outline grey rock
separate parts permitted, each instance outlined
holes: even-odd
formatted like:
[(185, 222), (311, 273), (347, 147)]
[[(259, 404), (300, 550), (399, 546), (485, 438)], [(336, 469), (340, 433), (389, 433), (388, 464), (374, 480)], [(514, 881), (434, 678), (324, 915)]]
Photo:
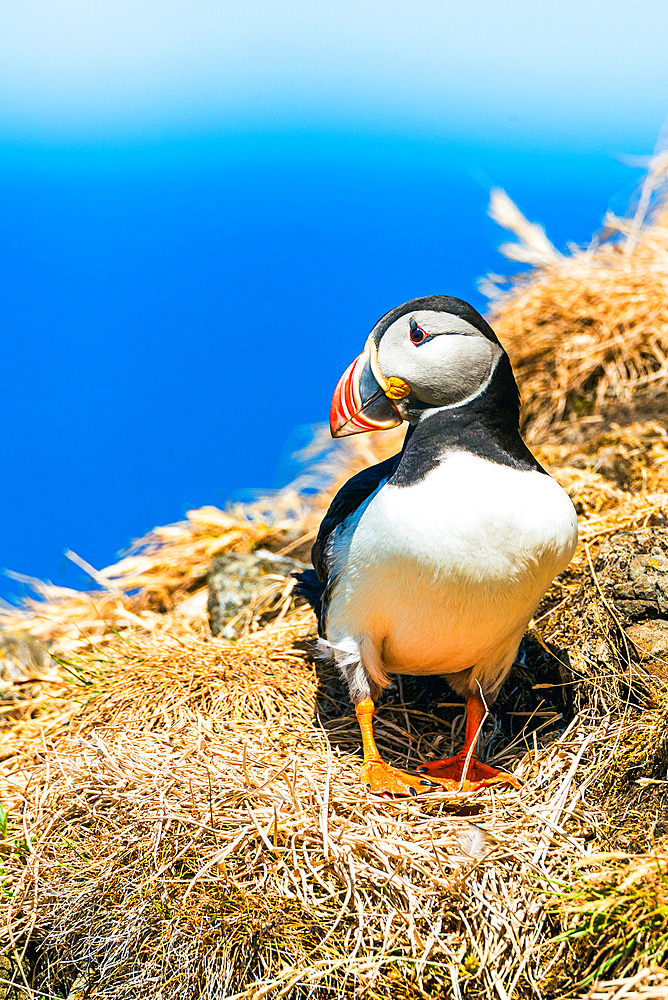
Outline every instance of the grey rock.
[(619, 532), (605, 541), (601, 547), (596, 562), (598, 581), (608, 599), (624, 624), (645, 619), (668, 618), (668, 528), (646, 528), (635, 531)]
[(668, 528), (643, 528), (635, 531), (622, 531), (608, 538), (602, 545), (595, 564), (598, 582), (627, 638), (650, 676), (668, 681)]
[(629, 563), (629, 579), (636, 599), (654, 602), (662, 614), (668, 614), (668, 558), (660, 551), (654, 551), (650, 554), (637, 556)]
[(277, 616), (288, 599), (291, 605), (303, 604), (303, 600), (292, 595), (293, 582), (291, 576), (292, 571), (307, 569), (306, 565), (299, 561), (261, 549), (251, 554), (227, 553), (213, 560), (207, 579), (208, 589), (208, 608), (210, 627), (213, 635), (231, 639), (237, 638), (243, 632), (264, 626)]
[(657, 614), (659, 609), (655, 603), (649, 601), (615, 600), (615, 608), (624, 620), (638, 620), (647, 618)]

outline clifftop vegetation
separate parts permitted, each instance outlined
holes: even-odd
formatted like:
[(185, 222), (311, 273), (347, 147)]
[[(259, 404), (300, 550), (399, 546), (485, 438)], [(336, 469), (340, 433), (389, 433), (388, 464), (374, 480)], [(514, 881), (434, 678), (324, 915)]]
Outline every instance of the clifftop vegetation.
[[(536, 616), (489, 724), (484, 752), (523, 779), (521, 790), (431, 794), (409, 802), (372, 799), (357, 788), (358, 741), (355, 717), (337, 675), (313, 662), (313, 613), (294, 599), (292, 578), (279, 576), (239, 619), (237, 640), (211, 637), (207, 615), (207, 574), (214, 556), (263, 549), (304, 559), (332, 494), (354, 471), (397, 450), (401, 431), (353, 438), (314, 453), (309, 478), (254, 506), (191, 510), (185, 523), (155, 529), (116, 565), (91, 573), (98, 587), (87, 594), (43, 585), (22, 611), (3, 611), (1, 698), (0, 925), (9, 995), (129, 998), (288, 998), (567, 997), (606, 999), (668, 997), (668, 976), (658, 968), (668, 957), (668, 638), (668, 436), (665, 420), (668, 379), (668, 209), (662, 193), (668, 158), (652, 160), (636, 211), (623, 219), (610, 217), (590, 246), (561, 255), (500, 191), (493, 194), (491, 213), (517, 236), (505, 251), (530, 267), (503, 290), (491, 275), (491, 321), (512, 358), (522, 393), (524, 427), (536, 455), (572, 496), (579, 512), (581, 541), (571, 568), (553, 586)], [(464, 710), (444, 683), (406, 678), (387, 695), (377, 714), (377, 737), (389, 761), (410, 768), (458, 743)]]

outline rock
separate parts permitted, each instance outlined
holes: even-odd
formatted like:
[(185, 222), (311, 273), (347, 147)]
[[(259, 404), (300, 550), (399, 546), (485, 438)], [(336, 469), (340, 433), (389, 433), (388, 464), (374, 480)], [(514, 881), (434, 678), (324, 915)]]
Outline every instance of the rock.
[(668, 530), (663, 528), (648, 528), (616, 533), (601, 546), (595, 567), (599, 584), (644, 667), (650, 675), (668, 680)]
[(548, 621), (550, 643), (568, 651), (569, 675), (563, 678), (570, 709), (606, 715), (631, 704), (636, 706), (658, 698), (662, 701), (668, 680), (668, 528), (645, 527), (634, 530), (622, 530), (608, 536), (602, 543), (593, 563), (593, 576), (587, 564), (575, 564), (562, 578), (571, 598), (558, 606)]
[[(207, 579), (208, 587), (208, 608), (210, 627), (213, 635), (231, 639), (238, 637), (249, 626), (262, 627), (278, 615), (294, 586), (290, 576), (293, 571), (306, 569), (305, 564), (297, 560), (275, 554), (267, 550), (260, 549), (251, 554), (227, 553), (213, 560)], [(290, 598), (294, 606), (303, 602), (301, 598)]]
[(601, 547), (595, 565), (599, 583), (604, 593), (624, 622), (651, 619), (668, 618), (668, 529), (658, 528), (649, 528), (620, 532), (605, 541)]
[(662, 614), (668, 614), (668, 559), (656, 546), (650, 554), (637, 556), (629, 563), (629, 579), (635, 598), (652, 602), (656, 605)]
[(655, 619), (633, 624), (626, 628), (626, 634), (643, 660), (647, 657), (646, 666), (650, 673), (655, 673), (662, 676), (668, 676), (668, 621), (661, 619)]

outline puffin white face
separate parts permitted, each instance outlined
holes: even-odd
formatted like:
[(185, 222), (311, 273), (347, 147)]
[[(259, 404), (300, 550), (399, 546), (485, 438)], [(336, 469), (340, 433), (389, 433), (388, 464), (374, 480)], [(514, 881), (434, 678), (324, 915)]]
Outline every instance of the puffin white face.
[(406, 303), (388, 313), (378, 321), (368, 338), (364, 350), (349, 366), (339, 380), (334, 392), (330, 414), (332, 436), (337, 437), (396, 426), (404, 420), (414, 423), (435, 408), (459, 406), (476, 397), (487, 387), (504, 352), (486, 321), (467, 302), (447, 296), (429, 296)]
[[(410, 387), (412, 395), (422, 402), (437, 407), (461, 404), (478, 394), (487, 384), (503, 352), (501, 347), (487, 338), (476, 328), (460, 317), (449, 313), (426, 310), (417, 310), (399, 317), (383, 334), (378, 345), (378, 365), (385, 378), (400, 378)], [(409, 400), (396, 402), (397, 409), (404, 415)]]

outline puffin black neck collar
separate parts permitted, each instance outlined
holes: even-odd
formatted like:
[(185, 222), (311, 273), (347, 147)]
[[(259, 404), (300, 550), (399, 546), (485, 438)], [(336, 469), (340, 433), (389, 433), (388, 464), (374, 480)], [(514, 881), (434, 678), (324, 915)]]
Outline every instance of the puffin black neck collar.
[(392, 486), (408, 486), (422, 479), (439, 464), (450, 451), (464, 451), (498, 464), (525, 471), (544, 471), (525, 444), (519, 432), (519, 395), (508, 356), (503, 353), (488, 384), (482, 392), (465, 403), (450, 407), (426, 407), (418, 422), (408, 429), (398, 467), (391, 479)]

